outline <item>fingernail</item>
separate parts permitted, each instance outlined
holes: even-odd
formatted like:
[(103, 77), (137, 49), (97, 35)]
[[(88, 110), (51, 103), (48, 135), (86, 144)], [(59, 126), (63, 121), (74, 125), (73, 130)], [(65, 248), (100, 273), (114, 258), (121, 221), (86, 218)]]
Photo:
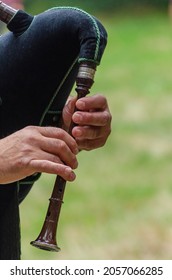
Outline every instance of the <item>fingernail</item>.
[(65, 172), (66, 176), (67, 176), (69, 181), (73, 181), (76, 177), (75, 173), (74, 173), (70, 167), (66, 167)]
[(78, 109), (84, 110), (85, 106), (85, 102), (84, 102), (80, 100), (79, 99), (77, 103), (78, 107), (77, 105)]
[(82, 118), (83, 119), (81, 114), (77, 112), (73, 115), (73, 118), (74, 122), (82, 122)]
[(72, 171), (70, 174), (69, 179), (70, 181), (74, 181), (76, 177), (75, 173)]
[[(75, 131), (75, 135), (74, 133), (75, 137), (81, 137), (82, 135), (82, 131), (78, 128), (76, 126)], [(79, 151), (78, 150), (78, 152), (79, 152)]]

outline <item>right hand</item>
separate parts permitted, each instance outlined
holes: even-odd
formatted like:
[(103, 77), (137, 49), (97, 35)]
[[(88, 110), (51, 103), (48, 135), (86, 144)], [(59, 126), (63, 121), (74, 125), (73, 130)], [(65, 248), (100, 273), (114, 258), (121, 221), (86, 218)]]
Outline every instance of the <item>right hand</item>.
[(0, 184), (4, 184), (13, 182), (24, 178), (38, 172), (42, 172), (59, 175), (68, 181), (73, 181), (75, 178), (75, 174), (73, 171), (73, 169), (77, 168), (78, 164), (76, 157), (78, 150), (77, 144), (73, 137), (63, 130), (59, 128), (52, 127), (48, 127), (28, 126), (0, 140)]

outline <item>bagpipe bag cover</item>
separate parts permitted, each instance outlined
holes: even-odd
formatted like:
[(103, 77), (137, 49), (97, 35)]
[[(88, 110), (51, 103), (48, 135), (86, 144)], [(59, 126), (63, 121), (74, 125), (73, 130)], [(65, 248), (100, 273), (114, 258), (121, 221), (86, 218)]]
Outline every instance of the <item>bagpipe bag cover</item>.
[[(4, 34), (0, 37), (0, 136), (2, 138), (28, 125), (54, 126), (58, 126), (59, 118), (64, 105), (70, 93), (75, 82), (78, 66), (80, 61), (85, 60), (93, 61), (95, 64), (99, 64), (107, 41), (107, 34), (103, 26), (98, 20), (80, 9), (67, 7), (56, 7), (35, 16), (30, 15), (20, 10), (17, 13), (8, 25), (9, 31)], [(34, 175), (21, 181), (5, 185), (0, 185), (0, 209), (1, 213), (0, 220), (1, 229), (0, 234), (0, 259), (20, 259), (19, 204), (24, 198), (39, 175)]]

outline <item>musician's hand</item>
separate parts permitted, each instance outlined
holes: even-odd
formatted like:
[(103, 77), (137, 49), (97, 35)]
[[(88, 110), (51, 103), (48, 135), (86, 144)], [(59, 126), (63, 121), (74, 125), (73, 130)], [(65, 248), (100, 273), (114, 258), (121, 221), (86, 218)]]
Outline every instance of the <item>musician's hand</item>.
[[(79, 149), (86, 150), (90, 150), (95, 149), (101, 147), (105, 144), (108, 137), (111, 131), (111, 115), (108, 106), (107, 101), (105, 97), (101, 95), (93, 95), (95, 96), (90, 96), (82, 98), (76, 101), (76, 98), (70, 98), (63, 111), (63, 119), (66, 126), (69, 126), (70, 121), (72, 116), (73, 121), (78, 125), (72, 129), (72, 133), (78, 145)], [(76, 106), (78, 110), (78, 112), (73, 113), (75, 102), (76, 102)]]
[(52, 174), (57, 174), (63, 177), (65, 180), (72, 181), (75, 179), (75, 175), (73, 169), (77, 168), (77, 162), (76, 155), (78, 152), (78, 148), (75, 140), (68, 133), (61, 129), (52, 127), (39, 127), (29, 126), (12, 134), (11, 135), (0, 140), (0, 183), (3, 184), (13, 182), (31, 175), (37, 172), (44, 172)]

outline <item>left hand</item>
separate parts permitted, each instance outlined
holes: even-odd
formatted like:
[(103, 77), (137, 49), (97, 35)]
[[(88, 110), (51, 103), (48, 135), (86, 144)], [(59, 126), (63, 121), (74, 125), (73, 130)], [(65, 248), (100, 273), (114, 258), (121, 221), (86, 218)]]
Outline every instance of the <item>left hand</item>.
[[(101, 147), (105, 144), (107, 139), (110, 134), (111, 130), (111, 119), (112, 119), (107, 102), (106, 98), (104, 96), (97, 94), (98, 95), (84, 97), (76, 101), (76, 98), (70, 98), (64, 108), (63, 113), (63, 117), (64, 125), (66, 128), (70, 126), (71, 119), (77, 124), (72, 131), (72, 135), (75, 139), (77, 143), (80, 150), (90, 150), (95, 149)], [(78, 111), (74, 112), (75, 105)]]

